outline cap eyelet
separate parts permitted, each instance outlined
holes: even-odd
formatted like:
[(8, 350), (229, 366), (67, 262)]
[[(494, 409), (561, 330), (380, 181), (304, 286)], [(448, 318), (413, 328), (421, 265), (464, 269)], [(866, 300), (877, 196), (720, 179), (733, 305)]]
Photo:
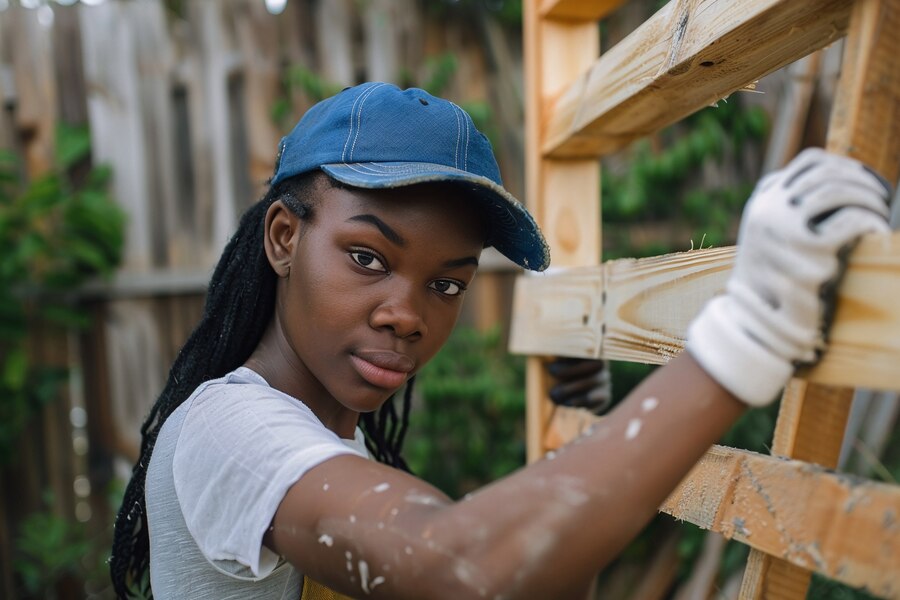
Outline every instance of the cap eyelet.
[(428, 106), (429, 103), (424, 99), (423, 98), (419, 98), (419, 101), (422, 105), (427, 106)]

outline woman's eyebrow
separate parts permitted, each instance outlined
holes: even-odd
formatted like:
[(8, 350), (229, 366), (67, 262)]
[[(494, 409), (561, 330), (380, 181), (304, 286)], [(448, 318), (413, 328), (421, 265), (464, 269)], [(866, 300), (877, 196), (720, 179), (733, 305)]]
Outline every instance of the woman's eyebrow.
[(477, 268), (479, 264), (478, 259), (474, 256), (469, 256), (462, 258), (449, 260), (443, 263), (443, 268), (453, 268), (463, 266), (472, 265)]
[(404, 238), (377, 216), (370, 214), (361, 214), (349, 218), (348, 221), (358, 221), (371, 224), (378, 228), (382, 235), (394, 244), (402, 247), (406, 245), (406, 241)]

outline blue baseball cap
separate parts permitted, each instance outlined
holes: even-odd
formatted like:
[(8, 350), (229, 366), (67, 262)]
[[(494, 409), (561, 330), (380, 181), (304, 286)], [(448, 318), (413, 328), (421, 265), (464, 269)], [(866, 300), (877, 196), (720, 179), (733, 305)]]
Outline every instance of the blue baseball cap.
[(291, 132), (281, 140), (272, 185), (291, 177), (315, 170), (322, 170), (332, 178), (348, 186), (369, 189), (394, 188), (428, 182), (455, 183), (483, 203), (490, 230), (485, 246), (492, 246), (515, 263), (527, 269), (539, 271), (546, 269), (550, 262), (549, 248), (535, 221), (525, 207), (504, 188), (490, 142), (475, 126), (470, 116), (455, 104), (416, 88), (403, 90), (389, 83), (371, 82), (346, 89), (310, 108)]

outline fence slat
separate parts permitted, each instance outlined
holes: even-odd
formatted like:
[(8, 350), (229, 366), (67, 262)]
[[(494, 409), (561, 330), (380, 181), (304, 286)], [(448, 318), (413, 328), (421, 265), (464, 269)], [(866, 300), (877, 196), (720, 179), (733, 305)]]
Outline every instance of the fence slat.
[(113, 172), (112, 194), (129, 216), (125, 235), (124, 268), (131, 270), (145, 270), (152, 264), (151, 211), (153, 205), (149, 191), (146, 154), (147, 144), (144, 125), (141, 116), (140, 77), (136, 44), (135, 20), (131, 18), (131, 3), (106, 3), (91, 7), (80, 5), (79, 10), (91, 137), (92, 154), (95, 163), (111, 165)]
[(244, 60), (244, 93), (246, 98), (244, 114), (245, 128), (247, 135), (247, 151), (249, 178), (252, 188), (252, 198), (238, 198), (240, 205), (245, 206), (261, 197), (274, 170), (274, 157), (280, 137), (272, 117), (273, 106), (283, 93), (280, 78), (280, 40), (277, 17), (268, 13), (263, 3), (255, 2), (241, 6), (242, 14), (235, 21), (237, 43)]
[(37, 11), (14, 6), (11, 10), (15, 25), (10, 32), (11, 47), (17, 49), (12, 54), (12, 64), (17, 98), (15, 114), (15, 124), (22, 141), (27, 172), (33, 176), (45, 173), (53, 166), (55, 147), (55, 129), (57, 117), (57, 94), (53, 58), (52, 43), (49, 28), (39, 22)]
[(715, 102), (760, 77), (836, 40), (846, 32), (852, 2), (848, 0), (709, 0), (705, 2), (670, 2), (623, 41), (608, 51), (562, 93), (551, 112), (545, 114), (546, 134), (542, 148), (545, 155), (557, 157), (583, 157), (607, 154)]

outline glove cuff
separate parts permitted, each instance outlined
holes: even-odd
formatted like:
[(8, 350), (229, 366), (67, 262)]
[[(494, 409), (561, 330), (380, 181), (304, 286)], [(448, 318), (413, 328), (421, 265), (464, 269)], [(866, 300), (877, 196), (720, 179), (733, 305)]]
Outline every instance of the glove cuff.
[(688, 328), (686, 348), (708, 374), (731, 393), (750, 406), (764, 406), (774, 401), (793, 373), (795, 368), (789, 361), (776, 355), (753, 338), (741, 323), (740, 310), (730, 297), (724, 295), (712, 299)]

